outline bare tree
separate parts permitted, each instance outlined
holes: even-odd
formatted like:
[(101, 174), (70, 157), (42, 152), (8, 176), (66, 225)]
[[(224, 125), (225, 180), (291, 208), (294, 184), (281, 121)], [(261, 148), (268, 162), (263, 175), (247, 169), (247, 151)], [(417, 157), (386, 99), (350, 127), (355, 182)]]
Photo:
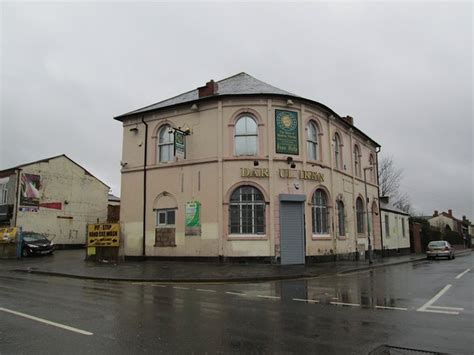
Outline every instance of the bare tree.
[(403, 175), (403, 170), (397, 167), (392, 157), (382, 157), (379, 162), (379, 181), (380, 195), (390, 197), (390, 200), (393, 205), (408, 213), (409, 213), (411, 206), (410, 200), (408, 194), (400, 191), (400, 186)]

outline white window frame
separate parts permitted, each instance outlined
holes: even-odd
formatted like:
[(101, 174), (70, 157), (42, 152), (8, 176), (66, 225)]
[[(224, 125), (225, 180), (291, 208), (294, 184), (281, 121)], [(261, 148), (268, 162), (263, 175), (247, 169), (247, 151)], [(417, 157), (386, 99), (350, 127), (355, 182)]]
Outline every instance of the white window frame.
[[(241, 116), (235, 121), (234, 130), (234, 156), (257, 156), (259, 151), (258, 122), (251, 114), (246, 114)], [(240, 137), (248, 138), (255, 137), (255, 151), (250, 152), (248, 146), (245, 146), (245, 153), (238, 153), (237, 142)], [(247, 124), (244, 133), (237, 133), (237, 126), (239, 121), (248, 119), (253, 121), (255, 125), (255, 133), (248, 132)]]
[[(308, 160), (312, 160), (316, 161), (319, 160), (319, 151), (318, 153), (319, 146), (318, 137), (319, 133), (317, 124), (313, 121), (309, 121), (308, 125), (307, 126), (307, 148)], [(311, 127), (314, 131), (314, 136), (311, 136)], [(313, 152), (314, 150), (314, 156), (311, 156), (311, 152)]]
[[(164, 125), (159, 129), (157, 137), (158, 145), (157, 143), (158, 152), (157, 161), (160, 163), (164, 163), (173, 162), (174, 160), (175, 155), (174, 150), (174, 133), (170, 134), (169, 135), (169, 130), (172, 129), (170, 125)], [(162, 151), (166, 146), (169, 150), (170, 148), (170, 153), (166, 159), (162, 159)], [(171, 139), (166, 141), (162, 140), (162, 134), (164, 138), (166, 135)]]
[[(156, 222), (156, 227), (171, 227), (176, 225), (176, 209), (157, 209), (156, 212), (156, 217), (155, 224)], [(169, 218), (168, 213), (171, 213), (169, 212), (173, 212), (174, 216), (174, 222), (173, 224), (169, 224), (168, 221)], [(161, 215), (164, 214), (165, 218), (165, 223), (160, 223), (160, 215)]]
[[(312, 197), (312, 219), (313, 217), (312, 226), (312, 232), (314, 236), (329, 235), (329, 217), (328, 198), (328, 194), (322, 189), (317, 189), (314, 193)], [(317, 193), (321, 193), (321, 199), (322, 203), (318, 204)], [(318, 231), (317, 219), (318, 215), (321, 220), (320, 227)]]

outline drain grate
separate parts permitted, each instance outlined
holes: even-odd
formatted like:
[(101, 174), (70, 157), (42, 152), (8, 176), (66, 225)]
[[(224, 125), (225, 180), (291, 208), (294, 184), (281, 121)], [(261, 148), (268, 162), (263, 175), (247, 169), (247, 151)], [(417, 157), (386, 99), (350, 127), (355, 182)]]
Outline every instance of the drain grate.
[(435, 352), (427, 350), (417, 349), (408, 348), (395, 346), (385, 345), (381, 345), (367, 354), (370, 355), (446, 355), (445, 353)]

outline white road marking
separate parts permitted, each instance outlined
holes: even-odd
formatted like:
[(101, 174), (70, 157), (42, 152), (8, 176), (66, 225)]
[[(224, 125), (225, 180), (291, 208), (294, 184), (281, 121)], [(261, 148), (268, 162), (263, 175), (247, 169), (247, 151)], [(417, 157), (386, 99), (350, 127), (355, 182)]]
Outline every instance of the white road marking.
[(255, 296), (260, 298), (275, 299), (280, 299), (280, 297), (276, 296), (260, 295)]
[(375, 306), (376, 309), (381, 309), (398, 310), (406, 311), (409, 309), (402, 307), (398, 307), (382, 306)]
[(469, 267), (468, 269), (467, 269), (455, 277), (457, 279), (459, 279), (471, 270)]
[(241, 296), (245, 296), (247, 294), (243, 293), (231, 292), (228, 291), (224, 293), (227, 293), (225, 294), (237, 295)]
[[(441, 308), (441, 309), (437, 306), (432, 306), (441, 296), (449, 290), (452, 286), (451, 284), (448, 284), (431, 299), (419, 308), (418, 307), (417, 311), (422, 312), (440, 313), (445, 314), (451, 314), (458, 315), (459, 313), (460, 312), (441, 310), (442, 309), (448, 309), (445, 307)], [(436, 308), (439, 310), (433, 309), (427, 309), (430, 308)]]
[(187, 290), (189, 290), (189, 288), (185, 287), (173, 286), (174, 289)]
[(166, 285), (152, 284), (151, 286), (155, 287), (159, 287), (163, 288), (168, 287)]
[(196, 291), (205, 292), (211, 292), (215, 293), (216, 292), (215, 290), (205, 289), (196, 289)]
[(313, 303), (317, 303), (321, 302), (319, 300), (305, 299), (294, 298), (291, 300), (296, 301), (304, 302)]
[(359, 307), (362, 305), (358, 304), (351, 303), (337, 302), (330, 302), (330, 304), (337, 305), (350, 306)]
[(431, 306), (428, 308), (438, 309), (447, 310), (456, 311), (460, 311), (464, 310), (464, 308), (454, 307), (438, 306)]
[(425, 312), (437, 313), (446, 314), (459, 315), (459, 312), (453, 311), (434, 310), (430, 309), (426, 309), (424, 310), (418, 310), (416, 311)]
[(417, 311), (424, 311), (438, 300), (443, 294), (449, 290), (452, 286), (451, 284), (448, 284), (431, 299), (419, 308)]
[(93, 333), (76, 328), (61, 324), (37, 317), (33, 316), (23, 313), (0, 307), (0, 311), (6, 312), (12, 314), (32, 320), (63, 329), (78, 333), (84, 335), (93, 335)]

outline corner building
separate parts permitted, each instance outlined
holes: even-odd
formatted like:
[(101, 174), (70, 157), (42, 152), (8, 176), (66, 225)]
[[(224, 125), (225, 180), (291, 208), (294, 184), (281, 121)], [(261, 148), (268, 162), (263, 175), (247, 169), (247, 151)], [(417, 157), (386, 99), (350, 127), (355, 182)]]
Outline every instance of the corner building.
[[(262, 82), (244, 72), (217, 82), (211, 81), (202, 87), (114, 118), (123, 123), (123, 141), (121, 203), (122, 251), (125, 256), (170, 257), (203, 257), (227, 260), (231, 258), (251, 258), (283, 264), (300, 264), (316, 259), (352, 258), (365, 252), (368, 247), (368, 233), (375, 251), (381, 249), (380, 221), (376, 167), (378, 144), (354, 126), (352, 117), (341, 117), (331, 109), (320, 103), (300, 97)], [(368, 205), (365, 196), (364, 173), (366, 174)]]

